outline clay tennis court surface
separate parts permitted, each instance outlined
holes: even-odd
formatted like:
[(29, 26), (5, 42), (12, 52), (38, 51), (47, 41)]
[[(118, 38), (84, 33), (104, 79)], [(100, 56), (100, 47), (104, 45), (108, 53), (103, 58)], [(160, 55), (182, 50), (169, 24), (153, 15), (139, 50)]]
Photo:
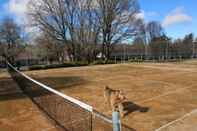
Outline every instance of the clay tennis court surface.
[(0, 70), (0, 131), (57, 131), (57, 130), (46, 117), (39, 110), (31, 101), (28, 97), (24, 95), (18, 87), (16, 83), (11, 79), (8, 73), (4, 70)]
[[(127, 97), (127, 102), (125, 102), (125, 106), (127, 107), (128, 113), (122, 120), (122, 122), (137, 131), (151, 131), (155, 130), (160, 131), (197, 131), (197, 125), (197, 65), (189, 63), (175, 64), (165, 63), (167, 64), (160, 64), (144, 63), (142, 64), (130, 64), (108, 65), (83, 67), (52, 69), (48, 70), (30, 71), (25, 73), (38, 80), (64, 93), (91, 105), (99, 111), (109, 116), (111, 115), (110, 108), (104, 103), (103, 92), (104, 86), (108, 85), (110, 87), (114, 89), (122, 89), (125, 93)], [(46, 118), (31, 102), (27, 97), (18, 98), (17, 95), (10, 98), (3, 98), (0, 93), (0, 129), (4, 129), (6, 131), (11, 131), (12, 127), (20, 129), (22, 127), (32, 127), (32, 130), (42, 130), (47, 129), (54, 130)], [(0, 76), (1, 82), (7, 79), (11, 81), (8, 75), (3, 71)], [(15, 85), (11, 82), (7, 85), (14, 87)]]

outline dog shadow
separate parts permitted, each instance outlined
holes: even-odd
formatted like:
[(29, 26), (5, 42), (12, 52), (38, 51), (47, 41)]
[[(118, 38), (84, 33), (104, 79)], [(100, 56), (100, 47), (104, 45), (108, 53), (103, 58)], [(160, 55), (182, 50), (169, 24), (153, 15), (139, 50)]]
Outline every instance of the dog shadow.
[(149, 107), (143, 107), (132, 102), (128, 101), (122, 103), (124, 107), (125, 113), (126, 111), (125, 116), (126, 116), (133, 112), (137, 112), (138, 111), (142, 113), (145, 113), (149, 111)]

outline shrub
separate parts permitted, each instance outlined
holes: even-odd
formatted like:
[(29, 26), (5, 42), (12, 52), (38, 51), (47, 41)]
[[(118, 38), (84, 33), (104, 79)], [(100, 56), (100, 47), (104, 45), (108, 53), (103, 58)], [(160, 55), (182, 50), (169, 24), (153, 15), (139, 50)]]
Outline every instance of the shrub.
[(87, 66), (88, 65), (87, 62), (67, 62), (69, 63), (58, 64), (44, 65), (34, 65), (29, 67), (29, 70), (37, 70), (50, 69), (57, 68), (72, 67)]
[(91, 65), (98, 65), (111, 64), (115, 64), (115, 61), (111, 60), (106, 60), (108, 61), (104, 60), (97, 60), (93, 62), (92, 61)]
[(71, 62), (67, 62), (62, 64), (58, 64), (42, 65), (34, 65), (29, 67), (29, 70), (39, 70), (50, 69), (57, 68), (72, 67), (78, 67), (82, 66), (95, 65), (111, 64), (115, 64), (115, 62), (111, 60), (106, 61), (100, 60), (96, 60), (98, 61), (95, 61), (90, 64), (87, 64), (89, 63), (85, 61)]
[(44, 65), (33, 65), (27, 68), (30, 70), (42, 70), (44, 67)]
[(144, 62), (144, 60), (142, 59), (130, 59), (129, 62)]

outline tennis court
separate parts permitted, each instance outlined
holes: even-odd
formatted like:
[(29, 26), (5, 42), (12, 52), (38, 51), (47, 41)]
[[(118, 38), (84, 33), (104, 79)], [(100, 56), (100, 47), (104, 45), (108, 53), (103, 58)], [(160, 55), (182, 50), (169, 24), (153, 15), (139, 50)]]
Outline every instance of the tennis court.
[(122, 119), (122, 122), (137, 131), (154, 131), (152, 130), (161, 131), (174, 131), (178, 130), (183, 131), (187, 130), (192, 131), (196, 131), (197, 110), (197, 89), (196, 87), (197, 73), (196, 65), (188, 64), (155, 64), (148, 63), (144, 64), (129, 64), (111, 65), (93, 66), (87, 67), (65, 68), (44, 70), (24, 72), (28, 75), (37, 80), (58, 90), (63, 93), (73, 97), (90, 105), (100, 112), (104, 113), (105, 115), (110, 116), (111, 112), (108, 106), (104, 104), (103, 91), (105, 85), (109, 85), (112, 89), (121, 89), (126, 92), (126, 94), (128, 101), (124, 103), (128, 108), (128, 115)]
[[(36, 71), (28, 72), (26, 73), (42, 82), (47, 84), (58, 89), (62, 92), (80, 100), (85, 102), (94, 107), (99, 111), (109, 116), (111, 114), (110, 110), (107, 106), (103, 104), (104, 99), (103, 96), (103, 89), (105, 85), (109, 85), (111, 88), (118, 89), (123, 89), (126, 93), (128, 100), (128, 105), (130, 105), (130, 112), (123, 120), (124, 123), (129, 126), (138, 131), (150, 131), (158, 129), (161, 130), (166, 130), (170, 129), (180, 122), (183, 123), (181, 120), (166, 127), (161, 129), (160, 128), (173, 121), (182, 117), (186, 114), (191, 112), (197, 108), (197, 82), (196, 84), (197, 76), (196, 71), (197, 73), (196, 65), (178, 64), (125, 64), (121, 65), (113, 65), (97, 66), (74, 68), (68, 68), (48, 70)], [(184, 122), (186, 123), (190, 123), (191, 129), (195, 130), (195, 121), (192, 122), (192, 119), (188, 116), (186, 120), (184, 119), (183, 121), (191, 121), (191, 122)], [(186, 127), (182, 124), (178, 127), (187, 128), (189, 125), (186, 124)]]

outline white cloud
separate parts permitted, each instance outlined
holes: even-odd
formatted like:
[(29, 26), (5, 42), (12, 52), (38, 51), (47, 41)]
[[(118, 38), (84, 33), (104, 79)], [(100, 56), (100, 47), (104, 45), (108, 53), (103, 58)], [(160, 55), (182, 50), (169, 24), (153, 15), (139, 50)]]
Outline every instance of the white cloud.
[(171, 26), (171, 25), (183, 23), (190, 22), (192, 21), (192, 17), (186, 13), (184, 7), (178, 7), (173, 10), (167, 15), (162, 23), (162, 26), (165, 27)]
[(4, 5), (4, 9), (6, 13), (7, 11), (9, 15), (13, 16), (16, 22), (21, 26), (23, 31), (27, 34), (28, 34), (29, 38), (29, 42), (35, 41), (34, 40), (40, 33), (40, 31), (35, 27), (33, 27), (29, 26), (29, 23), (27, 15), (28, 8), (27, 6), (30, 0), (10, 0)]
[(152, 11), (151, 12), (147, 12), (146, 15), (146, 16), (151, 17), (159, 16), (159, 13)]
[(6, 5), (7, 7), (8, 12), (13, 15), (14, 15), (15, 19), (16, 17), (16, 22), (20, 24), (26, 24), (27, 20), (26, 15), (27, 9), (27, 5), (29, 1), (30, 0), (9, 0), (8, 4)]
[(7, 4), (5, 6), (5, 10), (11, 15), (12, 15), (17, 23), (18, 24), (22, 27), (22, 30), (29, 34), (38, 34), (37, 29), (34, 28), (36, 27), (31, 27), (29, 24), (28, 18), (27, 15), (28, 8), (27, 6), (30, 0), (9, 0)]
[(142, 9), (140, 12), (135, 14), (135, 18), (138, 19), (145, 19), (145, 13)]
[(152, 11), (146, 11), (142, 10), (138, 13), (137, 13), (135, 17), (138, 19), (142, 19), (145, 20), (145, 19), (157, 16), (159, 16), (159, 13)]
[(9, 6), (10, 11), (9, 9), (9, 11), (13, 13), (20, 14), (22, 14), (26, 11), (27, 7), (26, 6), (28, 2), (28, 0), (10, 0), (8, 4)]

